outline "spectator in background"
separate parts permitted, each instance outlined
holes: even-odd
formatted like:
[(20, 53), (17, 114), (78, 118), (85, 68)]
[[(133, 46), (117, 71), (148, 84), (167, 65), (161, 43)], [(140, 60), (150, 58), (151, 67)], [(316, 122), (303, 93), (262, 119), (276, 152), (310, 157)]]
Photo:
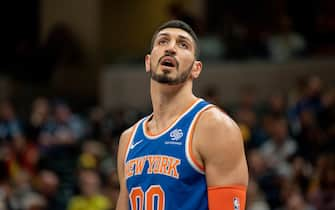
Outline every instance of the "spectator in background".
[(257, 102), (256, 91), (254, 87), (250, 86), (244, 86), (241, 90), (238, 103), (233, 110), (233, 115), (237, 122), (242, 132), (243, 139), (245, 142), (248, 149), (253, 148), (258, 148), (266, 139), (266, 135), (263, 129), (260, 127), (258, 117), (259, 119), (259, 110)]
[[(299, 152), (306, 160), (310, 161), (315, 164), (316, 159), (320, 153), (331, 148), (331, 141), (328, 140), (329, 138), (328, 134), (325, 129), (326, 124), (331, 126), (334, 123), (331, 123), (331, 111), (327, 113), (329, 113), (330, 121), (326, 119), (323, 122), (319, 121), (322, 117), (323, 113), (328, 105), (323, 105), (323, 85), (321, 80), (317, 75), (313, 75), (305, 78), (303, 90), (301, 96), (294, 105), (290, 108), (289, 113), (289, 119), (293, 134), (298, 141), (299, 147)], [(325, 104), (327, 104), (331, 107), (332, 102), (331, 95), (325, 100)]]
[(87, 132), (87, 137), (98, 141), (108, 141), (110, 137), (110, 129), (108, 125), (108, 122), (105, 110), (101, 107), (97, 106), (91, 109), (89, 113), (88, 125)]
[(299, 134), (301, 130), (301, 126), (299, 122), (299, 117), (300, 119), (301, 113), (305, 110), (309, 110), (314, 114), (316, 114), (320, 112), (322, 107), (321, 104), (321, 97), (323, 86), (321, 79), (316, 75), (312, 75), (303, 78), (302, 77), (300, 82), (299, 88), (301, 93), (299, 95), (295, 101), (295, 103), (293, 103), (289, 109), (289, 119), (291, 127), (292, 127), (293, 135), (297, 135)]
[[(295, 157), (293, 163), (293, 168), (292, 176), (281, 176), (280, 183), (280, 198), (281, 203), (276, 210), (314, 210), (313, 206), (307, 202), (305, 195), (306, 195), (306, 184), (308, 185), (309, 177), (303, 173), (301, 167), (304, 167), (301, 157)], [(307, 181), (306, 183), (302, 182)]]
[(310, 162), (309, 162), (305, 160), (300, 156), (297, 156), (293, 157), (291, 162), (292, 170), (292, 174), (288, 179), (290, 182), (295, 184), (298, 188), (303, 197), (307, 198), (307, 194), (309, 189), (310, 180), (313, 174), (313, 168)]
[(25, 137), (23, 131), (21, 123), (17, 117), (13, 106), (9, 100), (2, 100), (4, 101), (0, 101), (0, 143), (3, 144), (7, 144), (9, 143), (18, 148), (23, 146), (21, 145), (23, 145), (25, 141)]
[(127, 118), (127, 110), (123, 109), (119, 109), (114, 112), (113, 113), (111, 117), (111, 125), (112, 123), (111, 130), (111, 137), (113, 138), (117, 138), (121, 135), (123, 130), (126, 129), (129, 124), (127, 121), (129, 119), (125, 119)]
[[(79, 153), (79, 145), (85, 133), (84, 127), (82, 121), (76, 114), (72, 113), (71, 109), (65, 102), (57, 101), (54, 105), (52, 119), (43, 130), (40, 136), (39, 140), (41, 156), (39, 164), (40, 168), (50, 170), (58, 176), (59, 180), (59, 188), (57, 198), (63, 206), (59, 209), (64, 209), (66, 206), (69, 198), (73, 195), (77, 177), (74, 172), (76, 167)], [(56, 157), (57, 161), (54, 161)]]
[(258, 143), (253, 142), (258, 140), (255, 136), (257, 132), (257, 118), (256, 113), (249, 109), (239, 109), (235, 114), (237, 122), (242, 132), (242, 136), (247, 145), (253, 147), (256, 143), (258, 147)]
[(6, 166), (5, 162), (3, 160), (3, 154), (0, 149), (0, 172), (1, 170), (0, 177), (0, 209), (5, 210), (7, 210), (8, 202), (8, 198), (11, 191), (12, 190), (10, 185), (9, 182), (9, 175)]
[(331, 88), (330, 88), (322, 93), (321, 96), (321, 109), (318, 116), (318, 122), (319, 122), (321, 127), (327, 130), (328, 129), (332, 129), (333, 125), (333, 124), (335, 121), (335, 87)]
[(318, 164), (316, 170), (316, 179), (312, 184), (309, 198), (310, 198), (311, 202), (316, 208), (318, 210), (331, 210), (335, 209), (335, 156), (333, 152), (328, 154), (324, 154), (319, 157)]
[(287, 92), (288, 98), (288, 107), (292, 107), (296, 105), (297, 102), (301, 100), (304, 96), (304, 94), (306, 87), (308, 75), (302, 75), (295, 78), (295, 81), (292, 88), (291, 86), (290, 88)]
[(86, 140), (82, 145), (82, 149), (81, 153), (79, 157), (79, 167), (89, 169), (99, 169), (102, 161), (103, 159), (106, 155), (105, 145), (100, 142), (91, 140)]
[(71, 198), (68, 205), (68, 210), (81, 210), (85, 209), (94, 210), (107, 210), (110, 208), (110, 204), (108, 198), (105, 196), (101, 194), (101, 180), (98, 173), (94, 170), (82, 169), (79, 173), (79, 181), (78, 185), (80, 189), (80, 194)]
[[(13, 210), (28, 210), (29, 206), (33, 203), (29, 203), (30, 198), (38, 196), (38, 194), (33, 190), (31, 179), (32, 178), (28, 173), (24, 171), (20, 171), (20, 173), (17, 173), (15, 177), (13, 177), (13, 183), (12, 181), (13, 186), (13, 190), (9, 195), (8, 201), (10, 209)], [(41, 207), (43, 204), (41, 200), (41, 202)]]
[(321, 106), (321, 97), (323, 89), (323, 83), (321, 79), (318, 75), (312, 75), (307, 78), (307, 80), (306, 87), (304, 97), (299, 101), (297, 103), (298, 108), (301, 107), (301, 109), (305, 108), (309, 108), (313, 110), (316, 113), (318, 113), (322, 107)]
[(33, 194), (28, 196), (23, 200), (23, 210), (49, 210), (46, 205), (46, 201), (45, 200), (41, 195), (37, 194)]
[(286, 176), (291, 176), (291, 170), (290, 165), (288, 161), (290, 157), (291, 157), (296, 153), (297, 147), (295, 140), (290, 137), (288, 131), (288, 127), (287, 120), (282, 117), (276, 117), (272, 123), (272, 130), (270, 134), (270, 138), (261, 146), (260, 151), (270, 166), (274, 168), (278, 174)]
[(296, 138), (298, 143), (298, 149), (299, 155), (300, 155), (306, 160), (307, 160), (313, 164), (315, 164), (315, 162), (317, 158), (323, 151), (327, 150), (326, 146), (326, 137), (320, 127), (317, 121), (316, 114), (310, 109), (304, 109), (300, 114), (299, 118), (300, 130)]
[(117, 141), (110, 141), (105, 144), (107, 150), (106, 151), (105, 155), (100, 163), (99, 171), (101, 174), (104, 184), (102, 188), (102, 191), (109, 199), (111, 207), (111, 210), (115, 210), (120, 188), (118, 179), (117, 170), (117, 156), (116, 158), (117, 150), (118, 146)]
[(335, 88), (333, 87), (334, 88), (330, 88), (323, 93), (321, 97), (321, 110), (318, 115), (318, 122), (320, 126), (321, 130), (322, 129), (326, 135), (326, 139), (324, 143), (325, 147), (329, 152), (334, 151), (335, 151)]
[(268, 42), (268, 48), (270, 53), (270, 57), (272, 61), (277, 62), (284, 62), (300, 56), (305, 52), (306, 48), (306, 44), (304, 38), (298, 33), (293, 31), (292, 27), (292, 23), (290, 17), (286, 15), (282, 15), (279, 19), (277, 28), (276, 26), (277, 31), (270, 36)]
[(247, 59), (249, 55), (248, 48), (247, 50), (248, 34), (248, 29), (246, 26), (238, 17), (231, 13), (227, 13), (224, 15), (223, 24), (223, 28), (221, 34), (225, 49), (224, 52), (224, 58), (230, 60), (238, 60)]
[(238, 100), (238, 104), (236, 105), (235, 112), (236, 113), (240, 110), (249, 110), (257, 114), (258, 112), (258, 106), (259, 104), (257, 102), (257, 91), (254, 86), (249, 84), (250, 85), (244, 85), (241, 89), (239, 93)]
[(281, 116), (286, 117), (287, 113), (287, 102), (285, 97), (283, 93), (279, 92), (273, 92), (267, 99), (266, 103), (265, 112), (266, 115), (275, 116)]
[(106, 195), (109, 200), (110, 206), (111, 207), (110, 209), (112, 210), (116, 209), (116, 205), (120, 190), (120, 187), (116, 170), (113, 170), (107, 177), (107, 181), (106, 179), (105, 184), (102, 188), (102, 191), (104, 195)]
[(266, 201), (264, 196), (258, 185), (258, 183), (253, 180), (250, 180), (248, 186), (247, 197), (248, 197), (246, 210), (270, 210), (270, 208)]
[(40, 137), (40, 144), (46, 147), (50, 147), (60, 145), (67, 145), (76, 144), (83, 137), (85, 133), (83, 124), (79, 117), (72, 113), (71, 109), (66, 103), (62, 102), (56, 102), (54, 107), (54, 111), (53, 120), (47, 124)]
[(286, 200), (284, 208), (281, 209), (283, 210), (315, 210), (315, 208), (311, 205), (307, 203), (302, 194), (298, 191), (294, 191), (290, 193)]
[(6, 163), (8, 171), (11, 177), (16, 177), (17, 173), (20, 173), (21, 170), (24, 170), (31, 174), (35, 173), (34, 172), (34, 167), (37, 161), (36, 152), (35, 148), (27, 143), (24, 132), (20, 121), (16, 115), (14, 108), (10, 101), (7, 100), (0, 102), (0, 150), (5, 154), (3, 158)]
[(35, 98), (32, 104), (31, 113), (28, 123), (27, 128), (27, 132), (26, 130), (28, 140), (34, 143), (37, 143), (37, 141), (40, 135), (43, 128), (49, 123), (50, 117), (50, 111), (49, 102), (47, 98), (42, 97), (39, 97)]
[(264, 110), (260, 112), (259, 117), (259, 122), (255, 123), (253, 127), (252, 134), (250, 137), (249, 141), (247, 141), (247, 146), (249, 149), (252, 148), (259, 148), (270, 138), (269, 134), (270, 135), (273, 125), (272, 123), (274, 122), (276, 118), (281, 117), (286, 117), (287, 107), (286, 100), (283, 94), (279, 92), (273, 92), (266, 100)]
[(51, 171), (47, 170), (42, 170), (37, 174), (36, 178), (35, 187), (38, 193), (40, 193), (44, 198), (46, 202), (46, 210), (61, 210), (62, 208), (62, 204), (59, 200), (57, 195), (59, 190), (59, 179), (57, 175)]
[(258, 185), (260, 190), (264, 193), (265, 199), (271, 210), (281, 205), (280, 194), (280, 177), (277, 173), (266, 160), (265, 156), (256, 149), (248, 150), (248, 155), (247, 157), (249, 169), (249, 173), (252, 180), (256, 181)]

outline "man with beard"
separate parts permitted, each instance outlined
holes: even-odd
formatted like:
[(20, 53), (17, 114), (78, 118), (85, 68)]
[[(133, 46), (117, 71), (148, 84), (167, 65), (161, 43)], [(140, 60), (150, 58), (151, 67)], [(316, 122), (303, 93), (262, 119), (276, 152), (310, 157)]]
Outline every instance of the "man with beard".
[(248, 174), (242, 139), (239, 128), (229, 117), (218, 108), (195, 96), (192, 89), (193, 80), (198, 78), (202, 69), (202, 63), (198, 60), (199, 48), (197, 37), (191, 28), (186, 23), (176, 20), (172, 20), (160, 26), (153, 36), (151, 44), (151, 52), (145, 58), (146, 72), (151, 75), (150, 87), (153, 113), (139, 121), (121, 135), (118, 153), (118, 170), (120, 185), (120, 192), (117, 205), (117, 210), (138, 210), (173, 210), (180, 209), (185, 210), (202, 209), (219, 210), (243, 210), (245, 205)]

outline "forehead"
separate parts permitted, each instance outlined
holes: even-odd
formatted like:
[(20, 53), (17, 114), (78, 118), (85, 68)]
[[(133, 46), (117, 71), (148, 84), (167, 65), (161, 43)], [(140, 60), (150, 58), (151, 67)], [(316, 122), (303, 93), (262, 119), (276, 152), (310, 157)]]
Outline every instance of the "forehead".
[(157, 38), (161, 36), (168, 36), (176, 38), (179, 37), (185, 38), (189, 40), (193, 43), (194, 43), (194, 40), (191, 35), (187, 32), (181, 29), (177, 28), (167, 28), (163, 29), (157, 33), (156, 38)]

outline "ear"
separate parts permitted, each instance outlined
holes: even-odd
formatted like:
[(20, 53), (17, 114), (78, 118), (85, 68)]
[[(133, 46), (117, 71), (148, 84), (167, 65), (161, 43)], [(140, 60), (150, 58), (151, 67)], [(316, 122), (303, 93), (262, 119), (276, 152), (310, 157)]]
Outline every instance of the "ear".
[(146, 72), (150, 72), (151, 68), (150, 62), (151, 64), (150, 59), (150, 54), (147, 54), (145, 57), (145, 66)]
[(202, 70), (202, 63), (203, 62), (199, 61), (196, 60), (193, 65), (192, 74), (193, 79), (194, 79), (198, 78)]

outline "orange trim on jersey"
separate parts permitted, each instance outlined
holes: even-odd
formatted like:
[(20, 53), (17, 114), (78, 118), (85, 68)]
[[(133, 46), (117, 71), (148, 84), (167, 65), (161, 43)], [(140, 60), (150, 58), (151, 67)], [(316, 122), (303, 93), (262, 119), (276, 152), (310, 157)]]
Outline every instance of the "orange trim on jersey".
[(212, 105), (210, 105), (199, 112), (196, 117), (193, 123), (192, 122), (192, 127), (190, 132), (188, 148), (189, 154), (192, 161), (197, 167), (203, 171), (205, 170), (205, 167), (201, 164), (198, 162), (193, 153), (192, 147), (193, 137), (195, 130), (196, 124), (197, 124), (200, 117), (204, 112), (205, 111), (216, 106)]
[(149, 130), (148, 126), (148, 122), (150, 118), (152, 118), (153, 115), (150, 116), (144, 123), (144, 131), (147, 136), (154, 137), (159, 136), (165, 132), (169, 129), (179, 120), (181, 116), (185, 113), (197, 102), (201, 100), (201, 99), (198, 98), (194, 100), (186, 109), (176, 116), (172, 123), (165, 128), (161, 131), (157, 133), (153, 133)]
[(138, 122), (132, 127), (131, 132), (129, 136), (127, 145), (126, 150), (124, 154), (124, 162), (126, 162), (127, 154), (128, 156), (129, 149), (132, 139), (134, 136), (134, 134), (137, 129), (136, 129), (138, 126), (140, 122), (140, 121)]
[(221, 209), (230, 210), (244, 210), (245, 208), (247, 187), (242, 185), (229, 185), (231, 186), (226, 186), (208, 187), (208, 204), (209, 210), (223, 210)]

